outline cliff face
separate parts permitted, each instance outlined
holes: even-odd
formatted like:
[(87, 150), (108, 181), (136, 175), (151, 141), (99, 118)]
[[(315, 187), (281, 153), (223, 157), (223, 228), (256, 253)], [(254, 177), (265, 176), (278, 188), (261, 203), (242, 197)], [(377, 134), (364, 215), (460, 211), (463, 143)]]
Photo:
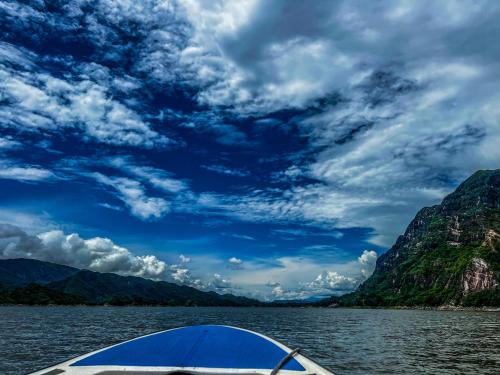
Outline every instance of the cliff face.
[(473, 305), (500, 305), (500, 170), (477, 171), (459, 186), (456, 191), (449, 195), (438, 205), (420, 210), (403, 235), (399, 237), (393, 247), (379, 258), (373, 275), (353, 293), (342, 298), (344, 305), (428, 305), (454, 304)]

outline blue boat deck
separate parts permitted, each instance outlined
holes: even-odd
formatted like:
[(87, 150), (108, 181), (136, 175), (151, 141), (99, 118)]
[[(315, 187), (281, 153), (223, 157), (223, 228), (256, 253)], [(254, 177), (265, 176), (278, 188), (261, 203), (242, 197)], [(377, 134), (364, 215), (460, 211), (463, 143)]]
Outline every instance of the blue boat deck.
[[(272, 341), (262, 336), (246, 330), (225, 326), (206, 325), (180, 328), (154, 334), (123, 343), (98, 352), (75, 362), (70, 366), (133, 366), (195, 368), (246, 369), (274, 369), (280, 362), (289, 353)], [(305, 371), (304, 367), (296, 359), (292, 358), (283, 365), (282, 370)]]
[(177, 328), (144, 336), (77, 357), (51, 367), (32, 373), (32, 375), (180, 375), (334, 375), (302, 354), (274, 340), (258, 333), (236, 327), (213, 325), (202, 325)]

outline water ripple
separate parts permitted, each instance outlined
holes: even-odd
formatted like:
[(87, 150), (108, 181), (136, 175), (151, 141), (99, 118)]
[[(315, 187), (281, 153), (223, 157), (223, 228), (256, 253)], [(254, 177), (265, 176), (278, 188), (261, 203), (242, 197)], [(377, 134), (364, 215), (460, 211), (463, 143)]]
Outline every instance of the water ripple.
[(141, 335), (178, 326), (197, 324), (227, 324), (255, 330), (277, 339), (292, 347), (301, 347), (304, 353), (339, 375), (392, 374), (500, 374), (500, 313), (468, 312), (333, 309), (251, 308), (172, 308), (150, 307), (0, 307), (0, 374), (15, 375), (26, 373), (108, 345)]

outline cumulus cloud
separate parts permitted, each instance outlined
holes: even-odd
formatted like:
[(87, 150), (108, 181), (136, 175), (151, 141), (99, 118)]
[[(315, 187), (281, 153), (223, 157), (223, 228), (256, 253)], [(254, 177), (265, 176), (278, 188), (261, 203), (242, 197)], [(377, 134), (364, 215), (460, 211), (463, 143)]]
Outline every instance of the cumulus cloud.
[[(376, 258), (376, 252), (366, 250), (361, 255), (355, 265), (339, 266), (346, 272), (350, 272), (350, 277), (337, 271), (322, 271), (312, 282), (302, 282), (303, 278), (323, 265), (319, 263), (309, 263), (303, 259), (284, 258), (280, 260), (281, 265), (276, 268), (262, 268), (257, 263), (251, 262), (246, 269), (241, 268), (243, 261), (235, 256), (226, 260), (231, 266), (229, 272), (237, 279), (236, 284), (229, 278), (216, 271), (203, 278), (196, 276), (188, 266), (193, 261), (184, 255), (179, 256), (180, 264), (168, 264), (152, 255), (135, 255), (129, 250), (114, 243), (108, 238), (97, 237), (85, 239), (76, 233), (67, 234), (60, 230), (50, 230), (33, 236), (16, 226), (8, 224), (0, 224), (0, 258), (13, 258), (22, 257), (42, 260), (100, 272), (111, 272), (120, 274), (138, 276), (158, 280), (170, 281), (204, 290), (212, 290), (225, 293), (243, 292), (261, 298), (268, 298), (270, 294), (274, 299), (299, 299), (315, 296), (321, 296), (348, 292), (352, 290), (373, 271)], [(271, 288), (270, 292), (249, 287), (265, 277), (276, 277), (287, 274), (297, 281), (293, 284), (288, 277), (288, 287), (281, 281), (261, 285), (265, 289)]]
[(353, 290), (357, 286), (359, 282), (356, 278), (344, 276), (334, 271), (324, 271), (319, 275), (311, 282), (306, 284), (306, 288), (310, 289), (315, 293), (322, 294), (336, 292), (334, 293), (348, 292)]
[[(323, 297), (348, 293), (354, 290), (371, 275), (375, 267), (377, 256), (376, 252), (372, 250), (364, 250), (356, 261), (344, 263), (331, 264), (327, 267), (319, 260), (303, 258), (284, 258), (280, 259), (280, 267), (275, 270), (268, 270), (261, 277), (268, 276), (280, 281), (267, 282), (265, 285), (270, 292), (271, 297), (278, 300), (299, 299), (303, 299), (313, 297)], [(255, 278), (256, 272), (247, 276), (248, 279)], [(303, 281), (312, 276), (312, 281)], [(269, 294), (263, 292), (264, 296), (269, 298)], [(314, 278), (314, 273), (322, 269)], [(237, 279), (240, 283), (242, 279)]]
[(242, 259), (236, 257), (232, 257), (228, 259), (229, 267), (230, 268), (234, 270), (241, 270), (243, 267), (243, 263), (244, 263)]
[(107, 272), (142, 277), (157, 280), (163, 280), (193, 287), (203, 290), (210, 290), (218, 292), (229, 292), (237, 287), (227, 278), (218, 273), (210, 275), (204, 279), (197, 277), (187, 265), (191, 262), (191, 258), (183, 255), (179, 256), (180, 264), (169, 264), (152, 255), (136, 255), (128, 249), (118, 245), (108, 238), (98, 237), (85, 239), (76, 233), (66, 234), (60, 230), (51, 230), (34, 235), (29, 234), (18, 226), (0, 223), (0, 258), (26, 258), (42, 260), (98, 272)]
[(376, 264), (377, 254), (374, 250), (364, 250), (362, 254), (358, 257), (357, 261), (359, 269), (358, 274), (354, 274), (353, 276), (346, 276), (334, 271), (324, 271), (320, 274), (311, 282), (305, 284), (305, 289), (316, 295), (343, 294), (352, 291), (372, 274)]
[(7, 224), (0, 224), (0, 255), (4, 258), (29, 258), (53, 262), (100, 272), (111, 272), (120, 274), (137, 276), (154, 279), (163, 279), (167, 270), (167, 264), (152, 255), (146, 255), (136, 256), (127, 249), (116, 245), (109, 238), (96, 237), (88, 239), (83, 239), (77, 233), (66, 234), (59, 230), (54, 230), (34, 235), (29, 235), (18, 227)]
[[(186, 266), (191, 260), (188, 262), (181, 260), (181, 265), (171, 265), (169, 269), (170, 275), (174, 282), (184, 285), (190, 286), (196, 288), (200, 290), (223, 291), (224, 280), (220, 280), (220, 286), (217, 282), (217, 277), (210, 277), (201, 278), (193, 274), (192, 270)], [(220, 275), (216, 274), (220, 279)], [(214, 284), (214, 280), (216, 281)]]
[(173, 271), (171, 275), (174, 280), (180, 283), (184, 284), (190, 281), (192, 277), (191, 274), (190, 270), (187, 268), (182, 268), (178, 266), (177, 267), (173, 267)]
[(230, 263), (236, 265), (240, 265), (242, 264), (242, 260), (238, 258), (234, 257), (232, 257), (228, 260), (229, 262)]
[(377, 254), (375, 251), (371, 250), (364, 250), (361, 256), (359, 258), (358, 256), (358, 261), (361, 267), (361, 273), (362, 275), (365, 279), (369, 277), (373, 272), (375, 268), (377, 259)]
[(234, 287), (229, 279), (225, 278), (221, 275), (217, 273), (216, 272), (213, 276), (212, 280), (210, 281), (209, 286), (210, 287), (217, 291), (222, 292), (228, 292), (229, 290), (230, 289)]
[(271, 288), (271, 295), (272, 299), (277, 300), (298, 300), (306, 298), (309, 296), (308, 293), (303, 290), (299, 289), (287, 289), (280, 283), (274, 282), (276, 283), (268, 283), (265, 285)]

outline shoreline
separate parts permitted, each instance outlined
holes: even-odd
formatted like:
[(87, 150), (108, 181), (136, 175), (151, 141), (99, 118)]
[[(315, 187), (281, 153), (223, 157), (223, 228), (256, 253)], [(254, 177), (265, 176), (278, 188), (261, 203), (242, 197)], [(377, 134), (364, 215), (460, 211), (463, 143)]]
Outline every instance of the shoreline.
[(89, 307), (87, 308), (102, 307), (124, 308), (128, 307), (159, 308), (243, 308), (286, 308), (309, 309), (346, 309), (369, 310), (403, 310), (426, 311), (442, 311), (451, 312), (455, 311), (460, 312), (500, 312), (500, 307), (493, 307), (489, 306), (479, 307), (470, 307), (446, 305), (442, 306), (385, 306), (370, 307), (368, 306), (287, 306), (272, 305), (252, 306), (183, 306), (141, 305), (112, 305), (104, 304), (100, 305), (82, 304), (71, 305), (59, 304), (49, 304), (45, 305), (41, 304), (0, 304), (0, 308), (5, 307)]
[(327, 307), (322, 308), (345, 309), (366, 309), (379, 310), (377, 309), (386, 310), (405, 310), (440, 311), (464, 311), (487, 312), (500, 312), (500, 307), (488, 306), (479, 307), (463, 306), (444, 305), (442, 306), (349, 306)]

